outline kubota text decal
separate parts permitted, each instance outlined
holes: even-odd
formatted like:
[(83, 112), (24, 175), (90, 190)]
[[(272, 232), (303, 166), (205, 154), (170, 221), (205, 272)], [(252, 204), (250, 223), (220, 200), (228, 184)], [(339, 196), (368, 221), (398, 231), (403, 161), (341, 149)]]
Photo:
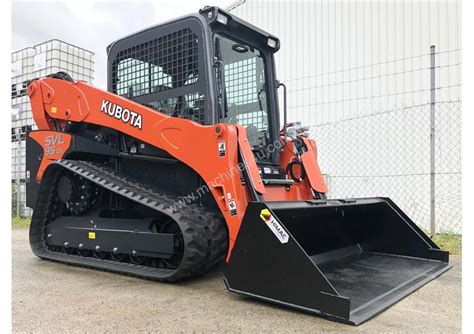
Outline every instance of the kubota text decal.
[(138, 128), (138, 129), (142, 130), (142, 115), (121, 106), (103, 98), (100, 111), (110, 116), (120, 120), (125, 123), (127, 123), (134, 127)]

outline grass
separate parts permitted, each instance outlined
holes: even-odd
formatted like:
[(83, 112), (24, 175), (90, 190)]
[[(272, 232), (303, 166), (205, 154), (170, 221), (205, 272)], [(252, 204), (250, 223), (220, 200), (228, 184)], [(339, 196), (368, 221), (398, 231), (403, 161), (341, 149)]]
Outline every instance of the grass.
[(29, 217), (21, 217), (17, 216), (12, 218), (12, 227), (15, 228), (24, 228), (29, 227), (31, 220), (31, 218)]
[(462, 255), (462, 235), (458, 234), (449, 233), (445, 233), (443, 234), (437, 234), (432, 237), (432, 239), (441, 249), (449, 251), (451, 255)]

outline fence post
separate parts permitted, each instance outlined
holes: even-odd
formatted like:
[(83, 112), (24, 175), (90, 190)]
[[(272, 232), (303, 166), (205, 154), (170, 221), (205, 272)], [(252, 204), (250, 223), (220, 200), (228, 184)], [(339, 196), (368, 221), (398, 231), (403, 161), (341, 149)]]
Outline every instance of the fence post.
[(15, 177), (16, 185), (16, 216), (21, 217), (21, 205), (20, 201), (21, 197), (20, 190), (21, 166), (22, 161), (21, 152), (22, 154), (21, 145), (21, 136), (20, 129), (16, 129), (17, 133), (15, 134), (17, 143), (16, 170), (15, 169), (16, 179)]
[(435, 145), (436, 125), (435, 120), (436, 108), (435, 91), (436, 87), (435, 82), (435, 45), (431, 45), (430, 50), (430, 232), (431, 236), (435, 235), (436, 231), (435, 198), (435, 173), (436, 169), (435, 160), (436, 159), (435, 152)]

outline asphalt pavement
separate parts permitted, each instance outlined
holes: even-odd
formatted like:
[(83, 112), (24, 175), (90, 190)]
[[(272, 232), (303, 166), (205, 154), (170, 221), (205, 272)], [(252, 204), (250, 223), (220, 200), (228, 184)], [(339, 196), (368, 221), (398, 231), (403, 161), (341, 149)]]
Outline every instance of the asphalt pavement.
[(177, 284), (160, 283), (104, 272), (69, 266), (42, 260), (34, 256), (29, 247), (27, 229), (14, 229), (12, 233), (13, 279), (12, 303), (13, 331), (17, 333), (75, 332), (80, 333), (181, 332), (283, 332), (304, 333), (327, 332), (403, 332), (456, 333), (461, 331), (461, 257), (451, 256), (451, 262), (455, 265), (452, 269), (369, 321), (357, 327), (336, 323), (304, 313), (257, 301), (228, 292), (223, 283), (223, 266), (201, 278)]

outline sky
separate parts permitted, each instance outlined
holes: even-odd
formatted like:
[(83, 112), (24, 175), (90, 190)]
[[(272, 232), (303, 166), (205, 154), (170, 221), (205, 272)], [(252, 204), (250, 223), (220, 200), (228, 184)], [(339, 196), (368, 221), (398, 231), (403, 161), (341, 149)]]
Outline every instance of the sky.
[(139, 0), (117, 1), (100, 1), (73, 0), (69, 1), (12, 1), (12, 52), (29, 46), (33, 46), (51, 39), (59, 39), (91, 51), (95, 53), (95, 66), (94, 85), (106, 90), (106, 46), (115, 40), (150, 26), (197, 11), (206, 5), (216, 5), (225, 8), (234, 3), (236, 0), (207, 0), (143, 1)]

